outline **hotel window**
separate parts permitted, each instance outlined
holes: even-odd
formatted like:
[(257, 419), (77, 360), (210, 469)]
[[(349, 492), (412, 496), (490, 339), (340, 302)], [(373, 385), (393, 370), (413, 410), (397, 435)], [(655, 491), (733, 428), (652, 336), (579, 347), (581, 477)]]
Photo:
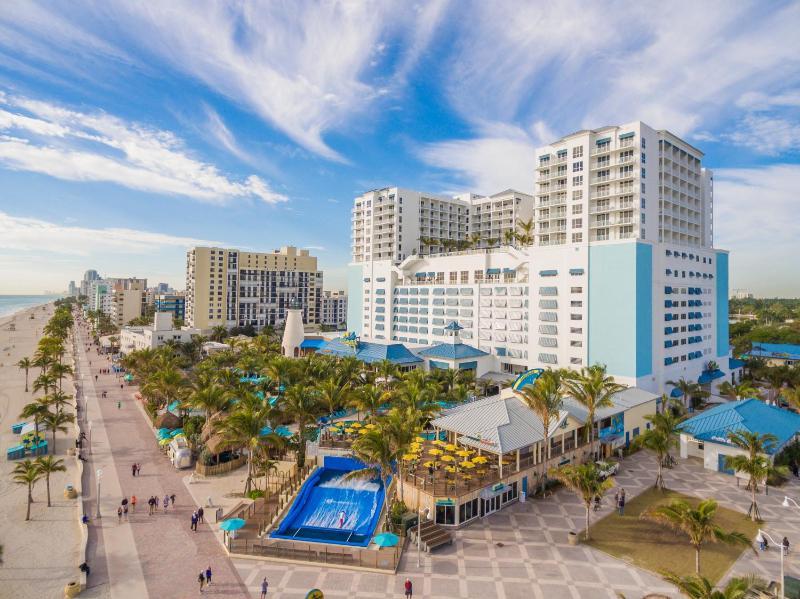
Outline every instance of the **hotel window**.
[(582, 234), (583, 233), (579, 232), (577, 233), (573, 233), (572, 236), (572, 243), (582, 243)]
[(572, 182), (573, 186), (579, 186), (583, 184), (583, 176), (581, 175), (579, 176), (575, 176), (572, 178)]
[(467, 284), (468, 282), (469, 275), (469, 271), (461, 271), (460, 274), (460, 280), (461, 284)]
[(571, 340), (570, 342), (570, 346), (573, 347), (582, 347), (582, 340)]
[(577, 229), (582, 228), (582, 218), (572, 219), (572, 227), (573, 229)]
[(573, 334), (582, 334), (582, 328), (578, 327), (571, 327), (570, 329), (570, 333)]
[(572, 213), (573, 215), (577, 215), (582, 214), (583, 205), (581, 204), (574, 204), (572, 207)]
[(574, 190), (572, 193), (572, 199), (573, 201), (577, 201), (582, 200), (583, 194), (583, 190)]
[(570, 363), (574, 365), (581, 365), (582, 363), (582, 359), (578, 357), (574, 357), (570, 358)]
[(573, 173), (582, 172), (583, 170), (583, 163), (582, 161), (578, 161), (573, 163), (572, 167), (572, 171)]
[(583, 146), (577, 146), (573, 148), (573, 153), (572, 151), (573, 158), (581, 158), (583, 155)]
[(582, 293), (582, 287), (571, 287), (570, 290), (571, 293), (576, 294)]
[(582, 320), (582, 314), (578, 314), (572, 313), (570, 316), (571, 320), (576, 321)]
[(458, 272), (449, 272), (449, 283), (452, 284), (457, 284), (458, 280)]

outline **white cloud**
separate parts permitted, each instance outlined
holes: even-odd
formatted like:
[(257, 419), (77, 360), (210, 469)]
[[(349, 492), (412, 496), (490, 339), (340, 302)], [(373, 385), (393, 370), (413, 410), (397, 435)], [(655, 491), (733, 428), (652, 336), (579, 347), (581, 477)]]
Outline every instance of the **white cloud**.
[(749, 114), (743, 118), (738, 128), (732, 133), (724, 137), (737, 145), (750, 148), (761, 154), (776, 156), (786, 152), (800, 149), (800, 123), (781, 118), (759, 114)]
[(732, 287), (746, 288), (763, 295), (800, 296), (800, 261), (796, 260), (798, 250), (797, 191), (800, 187), (800, 164), (778, 164), (766, 167), (739, 169), (719, 169), (715, 171), (714, 208), (715, 247), (731, 250)]
[(272, 190), (266, 182), (253, 174), (242, 181), (235, 181), (219, 171), (215, 166), (192, 157), (178, 138), (170, 132), (151, 128), (103, 113), (92, 114), (72, 111), (50, 103), (19, 97), (6, 96), (3, 102), (8, 109), (0, 108), (0, 164), (6, 168), (41, 173), (64, 180), (110, 182), (131, 188), (155, 193), (180, 195), (207, 202), (224, 203), (233, 198), (254, 198), (270, 204), (288, 201), (287, 197)]
[(763, 110), (774, 107), (800, 107), (800, 90), (791, 90), (784, 93), (769, 95), (759, 91), (746, 92), (737, 100), (736, 105), (740, 107), (756, 110)]
[(220, 242), (124, 228), (96, 228), (62, 225), (35, 218), (17, 217), (0, 211), (0, 249), (17, 251), (54, 253), (63, 256), (84, 256), (110, 254), (156, 254), (168, 248), (182, 249), (197, 245), (225, 245)]
[[(146, 70), (162, 65), (186, 75), (253, 112), (305, 148), (330, 159), (343, 160), (322, 138), (326, 132), (343, 126), (385, 92), (394, 80), (403, 80), (432, 39), (446, 7), (446, 0), (426, 3), (421, 7), (410, 7), (404, 2), (355, 2), (349, 1), (228, 3), (211, 0), (172, 0), (168, 2), (131, 1), (123, 3), (70, 5), (69, 10), (53, 16), (55, 24), (39, 28), (37, 21), (47, 21), (47, 4), (28, 3), (0, 17), (0, 28), (5, 20), (7, 27), (0, 30), (0, 50), (22, 48), (37, 60), (53, 63), (69, 60), (68, 56), (54, 56), (50, 45), (64, 42), (70, 49), (79, 46), (81, 51), (72, 53), (84, 63), (87, 55), (106, 63), (110, 52), (106, 46), (124, 45), (129, 53), (138, 47)], [(42, 30), (51, 37), (43, 41)]]

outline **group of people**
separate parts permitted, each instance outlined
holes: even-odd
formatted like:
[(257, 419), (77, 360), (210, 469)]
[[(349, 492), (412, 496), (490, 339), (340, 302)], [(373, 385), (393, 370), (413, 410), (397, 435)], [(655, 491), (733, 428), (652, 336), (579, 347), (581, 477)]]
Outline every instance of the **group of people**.
[(192, 513), (191, 520), (191, 530), (197, 532), (197, 527), (198, 523), (204, 523), (204, 511), (202, 507), (200, 507)]
[(204, 570), (205, 571), (201, 570), (198, 576), (198, 579), (200, 587), (200, 592), (203, 593), (205, 586), (210, 586), (212, 582), (212, 571), (210, 565)]
[(166, 513), (170, 504), (172, 504), (174, 509), (175, 499), (175, 494), (170, 495), (165, 495), (162, 500), (156, 495), (152, 496), (148, 499), (149, 515), (152, 515), (157, 512), (159, 508), (163, 506), (164, 513)]
[[(614, 494), (614, 505), (617, 510), (619, 515), (624, 516), (625, 501), (626, 503), (625, 488), (621, 488)], [(601, 507), (601, 495), (595, 495), (594, 500), (594, 511), (599, 511)]]
[(132, 476), (139, 476), (140, 474), (141, 467), (140, 463), (132, 463), (131, 468)]
[[(769, 543), (767, 538), (764, 534), (759, 534), (758, 538), (759, 544), (761, 551), (767, 551), (769, 548)], [(788, 537), (784, 536), (781, 543), (782, 549), (784, 553), (784, 556), (788, 555), (790, 547), (790, 543)]]

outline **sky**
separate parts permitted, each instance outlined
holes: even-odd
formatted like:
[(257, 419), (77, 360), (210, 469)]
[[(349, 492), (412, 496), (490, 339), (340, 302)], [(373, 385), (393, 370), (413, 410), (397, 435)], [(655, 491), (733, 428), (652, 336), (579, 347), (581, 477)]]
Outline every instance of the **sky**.
[(770, 297), (800, 294), (800, 2), (559, 2), (469, 1), (308, 1), (116, 0), (4, 0), (0, 27), (0, 295), (61, 290), (91, 267), (106, 276), (141, 276), (183, 289), (186, 248), (207, 243), (264, 252), (292, 244), (317, 254), (327, 289), (343, 288), (350, 243), (350, 214), (353, 198), (372, 188), (394, 185), (436, 193), (494, 193), (510, 187), (532, 193), (535, 149), (576, 130), (639, 120), (677, 134), (705, 152), (704, 165), (715, 171), (715, 247), (731, 250), (731, 287)]

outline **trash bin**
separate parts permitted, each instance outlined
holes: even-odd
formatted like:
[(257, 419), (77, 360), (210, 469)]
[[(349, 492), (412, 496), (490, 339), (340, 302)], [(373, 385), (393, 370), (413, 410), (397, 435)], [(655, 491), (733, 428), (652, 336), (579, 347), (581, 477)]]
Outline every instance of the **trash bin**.
[(578, 536), (576, 532), (572, 531), (571, 531), (569, 532), (568, 533), (568, 541), (569, 545), (574, 546), (578, 544)]
[(526, 495), (527, 495), (525, 491), (521, 491), (519, 497), (519, 501), (522, 503), (526, 502)]
[(418, 520), (418, 515), (413, 512), (405, 512), (401, 517), (401, 521), (400, 525), (403, 532), (407, 534), (410, 529), (417, 526)]
[(64, 594), (65, 598), (71, 598), (76, 597), (80, 594), (81, 588), (79, 582), (70, 582), (65, 585)]
[(63, 492), (64, 498), (69, 499), (74, 499), (77, 497), (77, 493), (75, 489), (72, 484), (67, 484)]

